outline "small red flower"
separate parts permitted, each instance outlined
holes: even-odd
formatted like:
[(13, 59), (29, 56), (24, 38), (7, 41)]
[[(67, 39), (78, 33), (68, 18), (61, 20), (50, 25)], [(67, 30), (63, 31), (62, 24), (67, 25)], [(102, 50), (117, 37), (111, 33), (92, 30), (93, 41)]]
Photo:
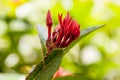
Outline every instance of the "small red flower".
[(79, 31), (80, 26), (76, 21), (72, 19), (72, 16), (71, 18), (68, 12), (66, 16), (63, 20), (62, 18), (62, 14), (58, 14), (59, 23), (52, 34), (52, 39), (51, 36), (51, 32), (52, 20), (51, 16), (50, 11), (48, 11), (46, 20), (46, 24), (48, 28), (48, 38), (46, 44), (49, 51), (50, 51), (50, 49), (58, 47), (56, 48), (63, 48), (67, 46), (74, 40), (78, 38), (80, 34), (80, 29)]
[(72, 76), (74, 74), (70, 74), (72, 73), (65, 71), (61, 66), (56, 72), (53, 77), (53, 79), (64, 76)]

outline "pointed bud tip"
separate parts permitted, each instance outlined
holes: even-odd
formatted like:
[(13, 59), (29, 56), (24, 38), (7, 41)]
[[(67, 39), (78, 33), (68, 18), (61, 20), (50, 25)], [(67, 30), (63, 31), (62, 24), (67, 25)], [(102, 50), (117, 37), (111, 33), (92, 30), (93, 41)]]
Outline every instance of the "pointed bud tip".
[(52, 19), (51, 15), (50, 10), (48, 10), (46, 19), (46, 23), (47, 27), (51, 27), (52, 25)]

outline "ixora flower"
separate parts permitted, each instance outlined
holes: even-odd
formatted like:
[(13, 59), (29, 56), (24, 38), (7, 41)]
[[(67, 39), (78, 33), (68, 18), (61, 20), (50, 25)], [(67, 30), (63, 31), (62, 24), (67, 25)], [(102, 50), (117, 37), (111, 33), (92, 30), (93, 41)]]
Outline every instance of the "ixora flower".
[(51, 34), (51, 29), (53, 22), (52, 24), (52, 20), (50, 10), (49, 10), (47, 14), (46, 20), (46, 24), (48, 28), (48, 37), (46, 43), (46, 47), (47, 45), (48, 52), (52, 50), (50, 49), (57, 48), (63, 48), (67, 46), (74, 40), (78, 38), (80, 34), (80, 29), (79, 31), (80, 26), (76, 21), (72, 19), (72, 16), (71, 18), (68, 12), (66, 16), (63, 20), (62, 18), (62, 14), (58, 14), (58, 17), (59, 23), (53, 32)]

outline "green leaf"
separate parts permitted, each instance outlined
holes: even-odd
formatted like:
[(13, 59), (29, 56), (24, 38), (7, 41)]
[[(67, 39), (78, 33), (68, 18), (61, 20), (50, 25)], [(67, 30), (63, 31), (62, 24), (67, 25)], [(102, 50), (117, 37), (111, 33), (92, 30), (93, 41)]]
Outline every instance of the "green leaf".
[(31, 74), (29, 74), (29, 76), (25, 79), (28, 80), (51, 80), (52, 77), (55, 72), (58, 68), (61, 62), (62, 58), (64, 55), (66, 53), (78, 42), (84, 37), (88, 35), (90, 33), (102, 27), (103, 26), (104, 26), (103, 24), (102, 26), (98, 26), (89, 28), (81, 31), (81, 34), (79, 38), (71, 43), (69, 46), (64, 49), (59, 49), (53, 50), (49, 56), (45, 59), (45, 65), (41, 62), (38, 64)]
[(45, 59), (45, 65), (41, 62), (38, 64), (31, 74), (29, 74), (29, 76), (25, 79), (28, 80), (50, 80), (55, 72), (58, 68), (61, 62), (63, 56), (62, 52), (63, 54), (63, 49), (57, 49), (53, 50), (49, 56)]
[(68, 76), (60, 77), (53, 80), (94, 80), (86, 76), (82, 75), (70, 75), (72, 76)]
[(47, 51), (46, 46), (47, 34), (47, 29), (46, 28), (42, 26), (37, 24), (37, 29), (40, 40), (41, 45), (42, 49), (42, 53), (44, 54), (41, 54), (45, 57)]

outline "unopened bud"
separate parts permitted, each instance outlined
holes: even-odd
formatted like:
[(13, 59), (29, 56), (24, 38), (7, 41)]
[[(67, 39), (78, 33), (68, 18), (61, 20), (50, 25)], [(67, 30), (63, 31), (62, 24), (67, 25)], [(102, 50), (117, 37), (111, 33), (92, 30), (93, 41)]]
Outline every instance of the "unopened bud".
[(49, 10), (47, 14), (46, 20), (46, 24), (48, 28), (52, 26), (52, 20), (50, 10)]

